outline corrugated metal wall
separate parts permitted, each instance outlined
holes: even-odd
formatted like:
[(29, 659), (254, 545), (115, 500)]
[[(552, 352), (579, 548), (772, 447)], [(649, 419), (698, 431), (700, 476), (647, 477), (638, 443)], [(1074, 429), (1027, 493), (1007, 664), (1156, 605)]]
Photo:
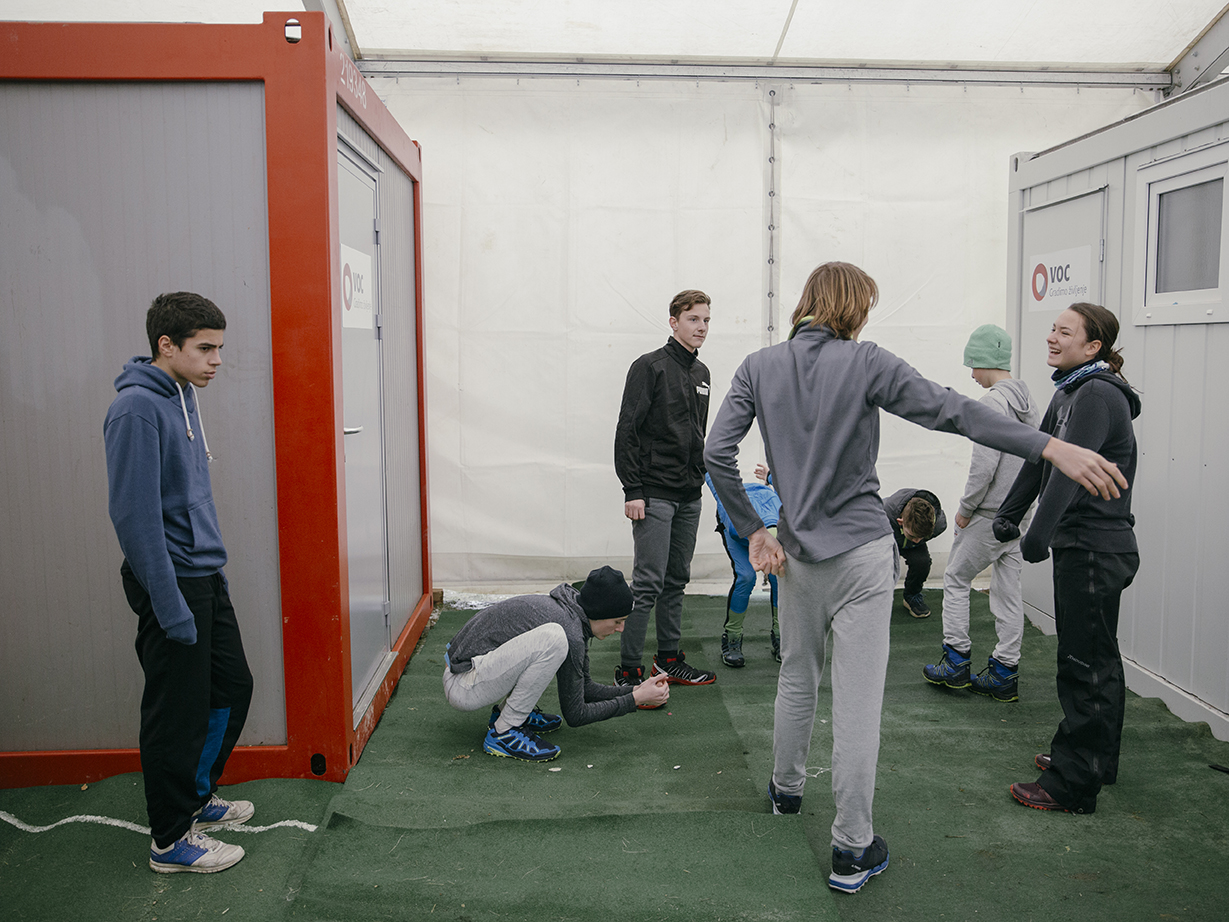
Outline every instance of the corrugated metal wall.
[[(1140, 456), (1132, 503), (1142, 566), (1132, 587), (1124, 594), (1118, 635), (1123, 656), (1129, 661), (1128, 682), (1143, 694), (1159, 694), (1188, 718), (1212, 720), (1221, 736), (1229, 710), (1229, 605), (1221, 579), (1229, 521), (1229, 394), (1217, 373), (1229, 348), (1229, 323), (1136, 324), (1145, 270), (1139, 242), (1147, 232), (1146, 184), (1141, 184), (1139, 170), (1159, 161), (1229, 140), (1229, 122), (1223, 122), (1225, 91), (1177, 100), (1120, 126), (1040, 157), (1027, 169), (1046, 177), (1048, 161), (1062, 167), (1093, 163), (1020, 189), (1015, 272), (1008, 285), (1012, 319), (1021, 336), (1019, 350), (1022, 371), (1044, 403), (1049, 397), (1044, 338), (1032, 318), (1052, 321), (1052, 314), (1033, 314), (1021, 309), (1031, 255), (1027, 209), (1094, 187), (1105, 186), (1104, 304), (1119, 316), (1125, 376), (1141, 393), (1143, 409), (1135, 424)], [(1026, 600), (1033, 609), (1053, 617), (1047, 564), (1026, 570), (1045, 570), (1046, 580), (1026, 578)], [(1229, 284), (1222, 266), (1221, 286)], [(1174, 137), (1175, 127), (1187, 127)]]
[(417, 316), (413, 182), (347, 112), (339, 105), (337, 109), (338, 131), (349, 143), (379, 169), (377, 183), (380, 230), (379, 265), (384, 348), (384, 391), (385, 485), (387, 508), (390, 598), (392, 611), (391, 631), (394, 642), (423, 593), (422, 534), (418, 431)]
[(211, 448), (213, 488), (231, 561), (226, 570), (257, 685), (242, 745), (286, 742), (276, 519), (264, 137), (264, 97), (261, 83), (11, 83), (0, 83), (0, 403), (0, 707), (0, 750), (135, 748), (142, 680), (134, 651), (135, 619), (124, 600), (118, 570), (122, 559), (108, 516), (102, 424), (121, 365), (134, 355), (149, 355), (143, 319), (152, 297), (165, 290), (194, 289), (216, 301), (228, 318), (223, 369), (200, 399)]

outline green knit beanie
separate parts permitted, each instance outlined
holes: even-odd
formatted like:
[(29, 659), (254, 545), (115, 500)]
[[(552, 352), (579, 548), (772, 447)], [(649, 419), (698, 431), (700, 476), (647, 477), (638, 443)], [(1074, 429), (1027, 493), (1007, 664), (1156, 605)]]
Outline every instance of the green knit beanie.
[(978, 368), (1010, 370), (1012, 342), (1008, 333), (996, 324), (986, 324), (977, 328), (971, 335), (965, 348), (963, 365), (970, 368)]

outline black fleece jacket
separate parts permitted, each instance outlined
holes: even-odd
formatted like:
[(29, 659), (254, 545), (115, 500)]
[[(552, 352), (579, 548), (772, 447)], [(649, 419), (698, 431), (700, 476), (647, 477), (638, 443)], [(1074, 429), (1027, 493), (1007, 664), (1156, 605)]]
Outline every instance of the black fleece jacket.
[[(1104, 500), (1087, 492), (1074, 481), (1054, 471), (1050, 462), (1025, 463), (996, 516), (996, 535), (1002, 519), (1017, 527), (1035, 497), (1040, 496), (1037, 512), (1021, 544), (1023, 559), (1036, 563), (1047, 558), (1049, 548), (1081, 548), (1111, 553), (1137, 553), (1131, 510), (1132, 489), (1123, 490), (1117, 499)], [(1056, 391), (1042, 420), (1040, 431), (1093, 450), (1118, 466), (1132, 488), (1135, 483), (1137, 449), (1132, 423), (1142, 410), (1140, 398), (1122, 378), (1103, 370)]]
[(616, 473), (622, 483), (626, 501), (656, 497), (681, 503), (701, 497), (705, 470), (703, 454), (707, 423), (710, 387), (709, 369), (672, 336), (663, 348), (641, 356), (632, 364), (627, 376), (614, 442), (614, 458)]

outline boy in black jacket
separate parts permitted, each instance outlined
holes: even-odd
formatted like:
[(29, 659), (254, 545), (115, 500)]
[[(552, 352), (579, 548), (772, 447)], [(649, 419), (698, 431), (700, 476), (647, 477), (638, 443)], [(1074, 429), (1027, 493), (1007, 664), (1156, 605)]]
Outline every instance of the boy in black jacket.
[(676, 295), (669, 306), (672, 336), (664, 347), (642, 356), (631, 365), (626, 381), (614, 444), (615, 469), (625, 491), (625, 516), (632, 522), (634, 546), (632, 586), (633, 608), (621, 641), (621, 665), (614, 676), (616, 685), (636, 686), (644, 679), (643, 655), (649, 617), (656, 604), (657, 649), (651, 674), (667, 673), (670, 683), (693, 685), (713, 684), (716, 674), (687, 665), (680, 647), (682, 602), (697, 534), (705, 469), (703, 459), (710, 387), (709, 371), (697, 355), (706, 336), (710, 317), (710, 298), (700, 290), (685, 290)]

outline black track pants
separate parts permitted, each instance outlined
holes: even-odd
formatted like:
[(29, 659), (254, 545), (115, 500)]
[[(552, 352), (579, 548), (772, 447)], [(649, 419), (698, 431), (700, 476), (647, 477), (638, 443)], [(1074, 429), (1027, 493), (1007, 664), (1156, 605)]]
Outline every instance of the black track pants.
[(221, 573), (199, 578), (180, 578), (177, 584), (196, 620), (197, 642), (189, 647), (169, 639), (155, 617), (149, 597), (126, 562), (120, 567), (126, 596), (138, 619), (136, 651), (146, 678), (141, 707), (140, 752), (152, 838), (161, 849), (187, 833), (193, 813), (209, 800), (245, 723), (254, 682), (245, 657), (239, 627)]
[(1058, 637), (1057, 692), (1064, 716), (1050, 746), (1051, 766), (1038, 781), (1057, 802), (1076, 812), (1092, 813), (1102, 784), (1116, 780), (1125, 703), (1125, 678), (1116, 636), (1121, 592), (1131, 584), (1140, 562), (1137, 553), (1102, 553), (1079, 548), (1054, 549), (1055, 616)]

